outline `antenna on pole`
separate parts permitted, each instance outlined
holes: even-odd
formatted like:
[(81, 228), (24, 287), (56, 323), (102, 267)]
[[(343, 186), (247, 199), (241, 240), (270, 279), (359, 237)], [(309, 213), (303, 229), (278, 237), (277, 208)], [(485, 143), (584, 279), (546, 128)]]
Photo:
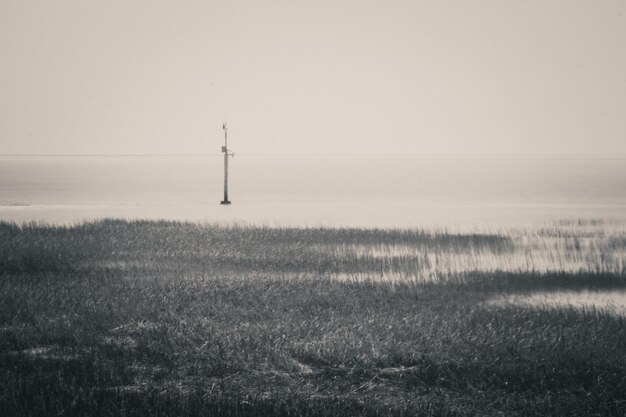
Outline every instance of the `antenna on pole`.
[(223, 205), (227, 205), (232, 204), (228, 197), (228, 157), (234, 157), (234, 153), (230, 151), (227, 147), (227, 135), (228, 129), (226, 123), (224, 122), (222, 127), (224, 131), (225, 139), (225, 143), (222, 147), (222, 151), (224, 154), (224, 199), (219, 203)]

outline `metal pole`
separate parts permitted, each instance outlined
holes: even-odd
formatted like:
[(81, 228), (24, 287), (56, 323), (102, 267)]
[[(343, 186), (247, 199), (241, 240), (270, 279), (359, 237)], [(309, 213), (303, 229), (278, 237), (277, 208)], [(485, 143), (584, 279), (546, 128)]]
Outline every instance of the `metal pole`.
[(229, 157), (227, 145), (227, 127), (224, 122), (223, 127), (225, 134), (225, 145), (222, 149), (224, 153), (224, 200), (219, 204), (231, 204), (228, 198), (228, 157)]

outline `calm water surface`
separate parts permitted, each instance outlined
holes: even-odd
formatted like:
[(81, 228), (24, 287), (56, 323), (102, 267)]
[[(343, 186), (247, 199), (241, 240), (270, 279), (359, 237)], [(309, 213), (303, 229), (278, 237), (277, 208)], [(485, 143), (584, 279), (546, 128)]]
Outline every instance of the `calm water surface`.
[(0, 157), (0, 219), (20, 222), (33, 220), (54, 223), (68, 223), (105, 217), (168, 219), (219, 222), (241, 221), (250, 223), (302, 225), (402, 227), (433, 225), (453, 226), (479, 225), (488, 226), (533, 224), (565, 219), (595, 218), (624, 220), (626, 216), (626, 158), (520, 158), (410, 159), (267, 157), (238, 156), (231, 161), (230, 194), (232, 206), (221, 206), (223, 179), (222, 157), (216, 156), (194, 157)]

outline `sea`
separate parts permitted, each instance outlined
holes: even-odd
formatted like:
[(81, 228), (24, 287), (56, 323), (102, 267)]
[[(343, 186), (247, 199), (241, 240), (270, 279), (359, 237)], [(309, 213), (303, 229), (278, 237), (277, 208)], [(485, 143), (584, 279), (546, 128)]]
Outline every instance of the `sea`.
[(563, 221), (596, 220), (622, 222), (626, 221), (626, 157), (466, 157), (448, 158), (333, 156), (264, 156), (238, 155), (229, 161), (229, 205), (222, 205), (224, 180), (223, 159), (221, 155), (197, 156), (0, 156), (0, 220), (21, 223), (73, 224), (106, 218), (139, 219), (159, 219), (228, 224), (238, 223), (277, 226), (409, 228), (420, 227), (457, 228), (523, 226)]

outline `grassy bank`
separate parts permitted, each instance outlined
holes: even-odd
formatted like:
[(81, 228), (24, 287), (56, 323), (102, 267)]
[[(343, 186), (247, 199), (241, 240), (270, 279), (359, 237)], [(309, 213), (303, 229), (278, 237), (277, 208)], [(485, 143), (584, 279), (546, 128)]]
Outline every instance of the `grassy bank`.
[(66, 227), (0, 225), (0, 415), (225, 415), (229, 416), (434, 415), (624, 415), (626, 408), (626, 318), (609, 310), (567, 307), (540, 308), (489, 301), (497, 297), (554, 291), (625, 291), (626, 234), (611, 225), (591, 223), (558, 224), (532, 230), (463, 234), (409, 230), (305, 229), (204, 225), (162, 222), (105, 221)]

